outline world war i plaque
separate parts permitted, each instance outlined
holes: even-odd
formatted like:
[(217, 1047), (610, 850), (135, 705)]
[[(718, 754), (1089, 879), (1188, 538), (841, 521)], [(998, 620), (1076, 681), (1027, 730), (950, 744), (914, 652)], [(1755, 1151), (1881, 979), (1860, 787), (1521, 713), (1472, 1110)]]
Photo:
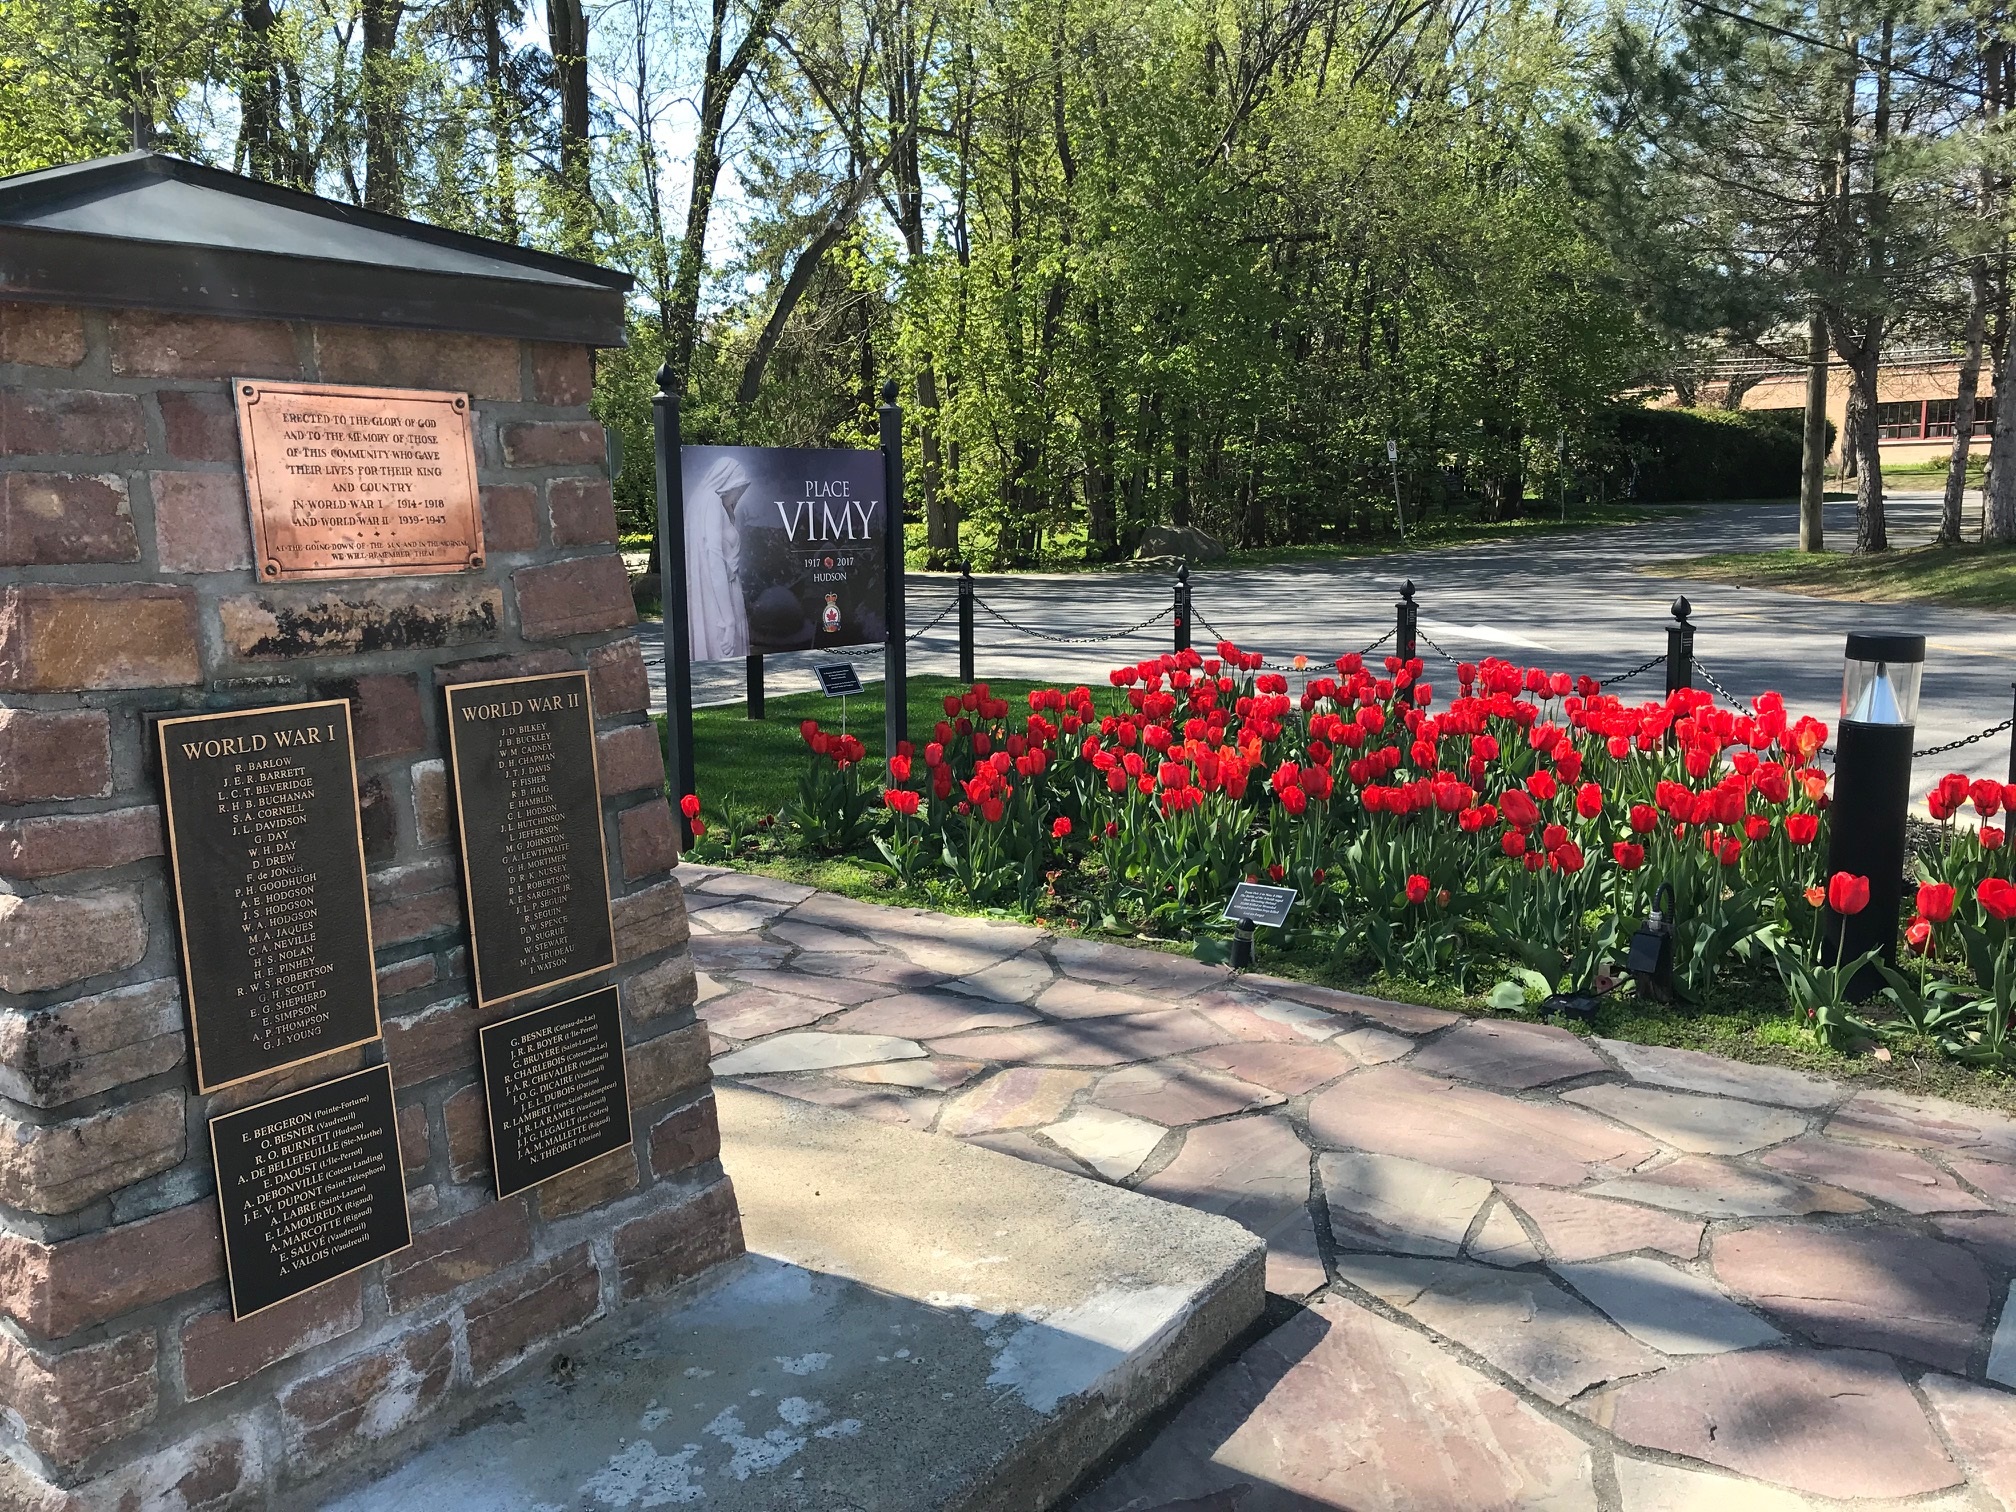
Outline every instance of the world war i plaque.
[(484, 1007), (615, 965), (589, 678), (583, 671), (450, 686), (446, 691), (453, 765), (478, 1003)]
[(259, 577), (276, 581), (466, 572), (482, 567), (484, 550), (468, 396), (460, 393), (236, 380), (234, 384)]
[(501, 1199), (609, 1153), (630, 1147), (632, 1136), (617, 989), (610, 987), (513, 1017), (479, 1031), (497, 1194)]
[(411, 1238), (390, 1070), (382, 1064), (211, 1119), (210, 1132), (234, 1319), (242, 1319), (410, 1246)]
[(156, 724), (198, 1089), (204, 1092), (380, 1038), (380, 1025), (348, 702), (331, 700), (163, 719)]

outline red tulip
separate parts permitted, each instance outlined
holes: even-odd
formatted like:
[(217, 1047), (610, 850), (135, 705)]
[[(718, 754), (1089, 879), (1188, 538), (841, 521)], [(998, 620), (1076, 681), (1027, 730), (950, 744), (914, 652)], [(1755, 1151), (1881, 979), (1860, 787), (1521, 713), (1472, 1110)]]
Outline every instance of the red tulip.
[(1642, 867), (1645, 857), (1645, 851), (1643, 846), (1634, 842), (1620, 841), (1612, 845), (1613, 856), (1619, 867), (1626, 871), (1634, 871)]
[(1527, 793), (1518, 789), (1510, 789), (1503, 796), (1501, 804), (1508, 821), (1521, 829), (1530, 828), (1539, 821), (1539, 809)]
[(1651, 805), (1640, 803), (1631, 806), (1628, 815), (1628, 821), (1633, 831), (1642, 834), (1650, 833), (1658, 827), (1658, 813)]
[(1916, 953), (1923, 955), (1929, 951), (1933, 934), (1932, 923), (1921, 916), (1913, 919), (1905, 932), (1905, 938), (1908, 946)]
[(1500, 842), (1502, 853), (1508, 857), (1517, 857), (1527, 852), (1528, 842), (1525, 832), (1516, 828), (1505, 830)]
[(1557, 824), (1549, 824), (1542, 830), (1541, 847), (1550, 852), (1555, 851), (1568, 842), (1568, 832), (1564, 826)]
[(1977, 896), (1984, 909), (1995, 919), (2006, 922), (2016, 914), (2016, 885), (2005, 879), (1991, 876), (1980, 883), (1977, 890)]
[(1818, 818), (1813, 814), (1795, 813), (1785, 816), (1784, 828), (1787, 839), (1796, 846), (1804, 846), (1812, 843), (1817, 836)]
[(1951, 919), (1956, 901), (1955, 888), (1950, 884), (1927, 882), (1918, 887), (1916, 897), (1916, 909), (1918, 914), (1931, 923), (1944, 923)]
[(2001, 808), (2002, 794), (2002, 784), (1984, 779), (1976, 781), (1970, 785), (1969, 796), (1978, 813), (1984, 818), (1993, 818)]
[(890, 789), (883, 792), (884, 803), (892, 812), (906, 817), (915, 815), (918, 811), (920, 803), (920, 796), (917, 792), (903, 789)]
[(1826, 890), (1817, 885), (1805, 888), (1804, 895), (1805, 899), (1810, 906), (1817, 908), (1824, 904), (1827, 897)]
[(689, 820), (699, 817), (701, 810), (701, 802), (696, 794), (688, 794), (681, 797), (679, 804), (681, 813)]
[(1983, 825), (1980, 829), (1978, 839), (1984, 850), (1997, 850), (2004, 844), (2005, 831), (1998, 827)]
[[(1717, 851), (1717, 858), (1723, 867), (1732, 867), (1738, 864), (1742, 855), (1743, 845), (1741, 841), (1733, 837), (1722, 840)], [(1865, 880), (1864, 887), (1865, 902), (1867, 889)]]
[(1430, 883), (1426, 877), (1418, 874), (1412, 874), (1406, 879), (1405, 888), (1407, 901), (1411, 904), (1418, 905), (1425, 902), (1430, 892)]
[(1072, 821), (1066, 816), (1058, 816), (1052, 821), (1051, 832), (1053, 838), (1060, 839), (1068, 837), (1072, 831)]
[(1603, 795), (1600, 786), (1592, 781), (1581, 785), (1576, 794), (1575, 805), (1577, 813), (1585, 819), (1595, 819), (1603, 810)]
[(1558, 793), (1558, 784), (1552, 773), (1542, 770), (1533, 772), (1526, 780), (1526, 787), (1534, 797), (1544, 801), (1551, 800)]
[(1563, 872), (1572, 873), (1579, 872), (1585, 863), (1585, 858), (1579, 846), (1572, 841), (1565, 841), (1549, 853), (1550, 862)]
[(1826, 896), (1829, 907), (1838, 915), (1850, 916), (1860, 913), (1868, 904), (1870, 896), (1869, 878), (1836, 871), (1829, 879)]
[(1745, 837), (1752, 841), (1760, 841), (1768, 837), (1772, 828), (1770, 819), (1762, 815), (1748, 815), (1744, 821)]

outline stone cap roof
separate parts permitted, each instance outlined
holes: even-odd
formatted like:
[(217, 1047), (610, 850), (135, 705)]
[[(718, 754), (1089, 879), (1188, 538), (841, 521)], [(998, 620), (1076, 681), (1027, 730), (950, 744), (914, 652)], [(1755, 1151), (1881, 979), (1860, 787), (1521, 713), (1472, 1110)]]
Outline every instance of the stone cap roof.
[(382, 214), (157, 153), (136, 152), (0, 179), (0, 297), (449, 330), (610, 346), (622, 345), (624, 302), (632, 277), (597, 265)]

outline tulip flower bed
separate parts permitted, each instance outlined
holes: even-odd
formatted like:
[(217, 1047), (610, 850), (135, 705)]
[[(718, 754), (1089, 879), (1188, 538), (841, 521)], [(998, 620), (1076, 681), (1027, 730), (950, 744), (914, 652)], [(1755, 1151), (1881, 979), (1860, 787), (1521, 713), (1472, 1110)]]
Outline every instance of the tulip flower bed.
[[(1701, 690), (1630, 704), (1586, 679), (1491, 659), (1458, 667), (1455, 695), (1438, 711), (1420, 661), (1367, 666), (1354, 655), (1291, 680), (1227, 643), (1213, 655), (1169, 654), (1112, 672), (1108, 690), (1039, 688), (1012, 704), (981, 683), (947, 698), (935, 729), (885, 762), (870, 761), (859, 739), (804, 721), (805, 768), (783, 818), (807, 848), (870, 859), (910, 890), (1092, 927), (1195, 940), (1204, 954), (1229, 931), (1217, 917), (1236, 882), (1259, 879), (1299, 889), (1291, 924), (1265, 946), (1322, 956), (1332, 978), (1442, 982), (1504, 1010), (1533, 1010), (1554, 994), (1634, 991), (1617, 964), (1655, 903), (1673, 925), (1673, 991), (1695, 1005), (1733, 987), (1780, 994), (1812, 1036), (1841, 1049), (1906, 1034), (1978, 1065), (2016, 1064), (2008, 1027), (2016, 981), (2009, 936), (2016, 903), (1996, 827), (1948, 824), (1924, 868), (1907, 950), (1880, 999), (1850, 1006), (1843, 986), (1866, 961), (1837, 959), (1826, 941), (1826, 915), (1867, 907), (1867, 879), (1825, 875), (1829, 776), (1814, 763), (1829, 731), (1764, 693), (1744, 715), (1717, 708)], [(1948, 820), (1969, 803), (1986, 821), (2016, 792), (1950, 777), (1932, 797), (1933, 814)]]

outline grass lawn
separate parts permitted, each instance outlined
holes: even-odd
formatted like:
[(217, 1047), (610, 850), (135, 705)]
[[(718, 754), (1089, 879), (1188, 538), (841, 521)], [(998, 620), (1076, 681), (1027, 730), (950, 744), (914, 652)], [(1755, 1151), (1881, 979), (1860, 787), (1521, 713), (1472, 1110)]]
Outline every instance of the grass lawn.
[(1802, 553), (1792, 550), (1752, 553), (1727, 553), (1649, 564), (1643, 571), (1662, 577), (1676, 576), (1751, 587), (1766, 587), (1820, 597), (1869, 602), (1920, 601), (1977, 609), (2016, 611), (2016, 547), (1964, 545), (1956, 547), (1921, 547), (1858, 557), (1842, 553)]
[[(694, 727), (697, 784), (709, 815), (728, 801), (774, 814), (793, 797), (806, 751), (797, 726), (812, 717), (831, 730), (840, 728), (842, 700), (811, 692), (767, 698), (765, 720), (749, 720), (743, 702), (695, 710)], [(943, 716), (942, 697), (965, 689), (956, 679), (937, 676), (912, 676), (909, 680), (909, 725), (914, 742), (921, 748), (936, 721)], [(866, 685), (861, 695), (846, 698), (847, 729), (863, 741), (870, 761), (883, 757), (884, 686), (879, 682)], [(1051, 684), (1023, 681), (989, 680), (995, 695), (1018, 703), (1030, 689)]]

